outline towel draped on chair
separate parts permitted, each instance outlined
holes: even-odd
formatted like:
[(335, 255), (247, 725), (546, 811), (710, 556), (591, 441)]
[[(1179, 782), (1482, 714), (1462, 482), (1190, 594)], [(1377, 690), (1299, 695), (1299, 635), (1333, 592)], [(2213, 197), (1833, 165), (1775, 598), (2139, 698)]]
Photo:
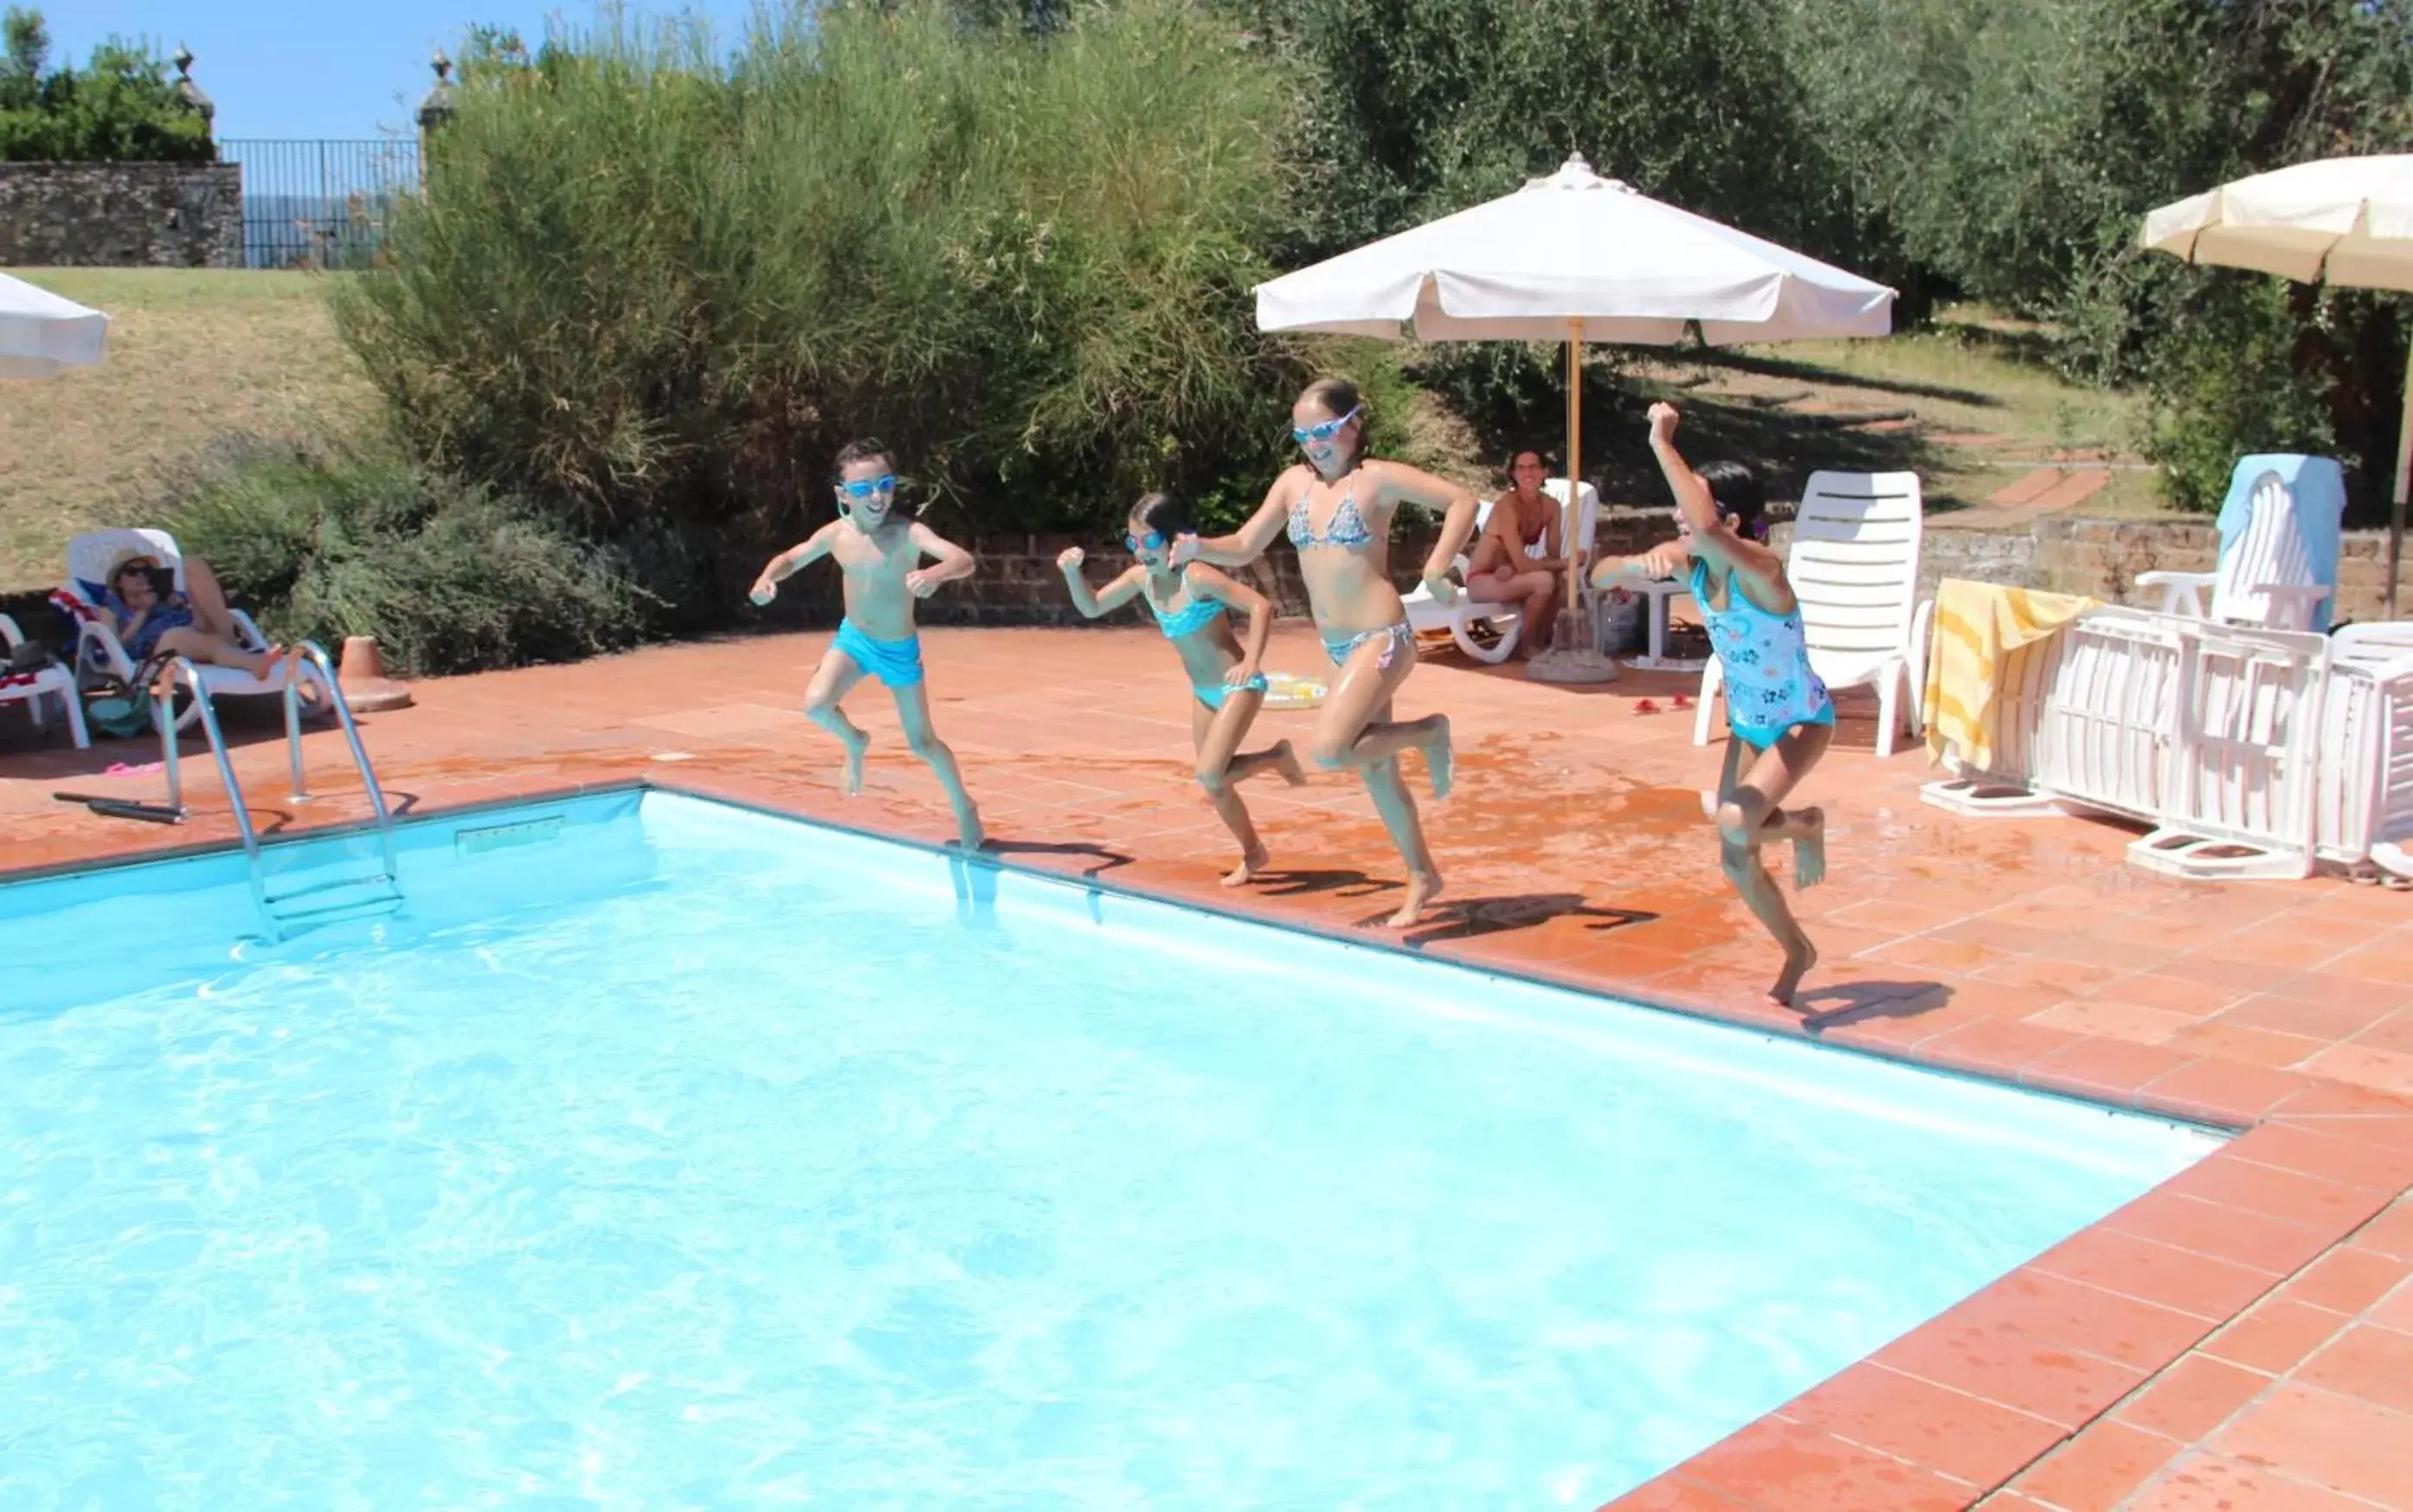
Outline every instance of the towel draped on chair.
[(1992, 719), (2010, 660), (2017, 650), (2050, 637), (2082, 615), (2101, 606), (2094, 599), (1948, 578), (1939, 584), (1934, 605), (1925, 697), (1930, 761), (1942, 761), (1948, 752), (1963, 770), (1988, 771), (1994, 746)]

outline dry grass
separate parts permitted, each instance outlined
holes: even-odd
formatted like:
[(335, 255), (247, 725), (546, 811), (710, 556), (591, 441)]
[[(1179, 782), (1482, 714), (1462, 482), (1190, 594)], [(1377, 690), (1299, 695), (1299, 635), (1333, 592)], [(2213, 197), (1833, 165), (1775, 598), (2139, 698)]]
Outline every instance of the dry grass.
[(2086, 513), (2135, 516), (2165, 512), (2156, 473), (2142, 467), (2130, 450), (2137, 428), (2136, 402), (2128, 394), (2071, 386), (2043, 365), (2044, 333), (1970, 308), (1944, 311), (1932, 327), (1882, 340), (1817, 342), (1712, 351), (1687, 358), (1649, 357), (1631, 369), (1642, 385), (1703, 412), (1696, 430), (1716, 436), (1726, 451), (1765, 464), (1764, 476), (1795, 482), (1817, 467), (1900, 467), (1920, 472), (1931, 511), (1948, 511), (1982, 505), (1990, 495), (2038, 467), (2065, 461), (2107, 461), (2114, 467), (2108, 486), (2084, 504)]
[(19, 277), (111, 315), (109, 358), (98, 366), (43, 382), (0, 382), (0, 591), (51, 586), (57, 581), (66, 539), (96, 524), (135, 523), (163, 478), (229, 433), (283, 436), (352, 423), (368, 412), (371, 393), (334, 338), (317, 275), (281, 272), (141, 269), (138, 270), (12, 270)]

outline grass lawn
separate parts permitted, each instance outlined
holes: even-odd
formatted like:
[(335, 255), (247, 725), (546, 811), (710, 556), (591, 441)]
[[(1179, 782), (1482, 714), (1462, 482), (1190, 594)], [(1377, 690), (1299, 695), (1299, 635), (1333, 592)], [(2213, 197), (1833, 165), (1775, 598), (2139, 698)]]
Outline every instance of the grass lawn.
[(2138, 402), (2125, 393), (2071, 386), (2033, 358), (2036, 335), (1976, 309), (1945, 310), (1932, 327), (1879, 340), (1812, 342), (1646, 359), (1632, 370), (1642, 387), (1695, 411), (1703, 454), (1741, 456), (1758, 466), (1780, 497), (1792, 497), (1808, 472), (1819, 467), (1917, 471), (1932, 512), (1946, 513), (1982, 505), (1990, 495), (2036, 468), (2063, 462), (2100, 461), (2110, 467), (2109, 485), (2085, 505), (2088, 513), (2133, 516), (2164, 512), (2156, 474), (2131, 454)]
[(289, 272), (169, 269), (16, 270), (14, 275), (111, 316), (108, 358), (99, 365), (46, 381), (0, 381), (0, 591), (50, 586), (58, 581), (67, 538), (95, 525), (140, 523), (163, 480), (229, 434), (292, 435), (326, 423), (343, 424), (367, 412), (372, 395), (335, 340), (318, 275)]

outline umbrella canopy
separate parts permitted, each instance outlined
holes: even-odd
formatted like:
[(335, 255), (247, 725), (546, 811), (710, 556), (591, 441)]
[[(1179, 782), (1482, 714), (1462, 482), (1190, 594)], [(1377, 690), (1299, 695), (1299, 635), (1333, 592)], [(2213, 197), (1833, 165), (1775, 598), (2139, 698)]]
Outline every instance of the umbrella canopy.
[[(2248, 177), (2154, 211), (2145, 218), (2141, 245), (2199, 262), (2259, 271), (2310, 283), (2413, 291), (2413, 154), (2329, 158)], [(2413, 348), (2409, 348), (2405, 411), (2394, 474), (2386, 607), (2390, 617), (2396, 615), (2398, 572), (2413, 464)]]
[(1582, 339), (1662, 346), (1681, 340), (1693, 321), (1710, 344), (1887, 334), (1894, 291), (1768, 242), (1651, 199), (1621, 182), (1597, 176), (1578, 154), (1555, 173), (1509, 194), (1256, 287), (1258, 323), (1266, 331), (1315, 331), (1397, 339), (1411, 322), (1418, 339), (1562, 341), (1579, 319)]
[(0, 377), (49, 378), (69, 367), (95, 364), (103, 358), (108, 317), (4, 274), (0, 274)]
[[(1715, 345), (1888, 334), (1894, 290), (1644, 195), (1620, 181), (1602, 178), (1577, 154), (1557, 171), (1506, 195), (1256, 287), (1259, 328), (1390, 338), (1568, 342), (1567, 538), (1572, 543), (1579, 502), (1580, 363), (1586, 341), (1669, 346), (1696, 323), (1704, 340)], [(1572, 653), (1560, 681), (1614, 676), (1614, 667), (1587, 670)], [(1570, 552), (1567, 621), (1578, 596), (1577, 552)]]

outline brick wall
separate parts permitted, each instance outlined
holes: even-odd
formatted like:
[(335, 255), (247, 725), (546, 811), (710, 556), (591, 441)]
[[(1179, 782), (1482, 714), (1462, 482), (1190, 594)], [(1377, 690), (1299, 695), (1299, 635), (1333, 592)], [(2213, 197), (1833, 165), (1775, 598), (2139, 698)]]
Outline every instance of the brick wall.
[(0, 265), (43, 267), (241, 267), (244, 259), (241, 169), (237, 164), (103, 164), (0, 163)]

